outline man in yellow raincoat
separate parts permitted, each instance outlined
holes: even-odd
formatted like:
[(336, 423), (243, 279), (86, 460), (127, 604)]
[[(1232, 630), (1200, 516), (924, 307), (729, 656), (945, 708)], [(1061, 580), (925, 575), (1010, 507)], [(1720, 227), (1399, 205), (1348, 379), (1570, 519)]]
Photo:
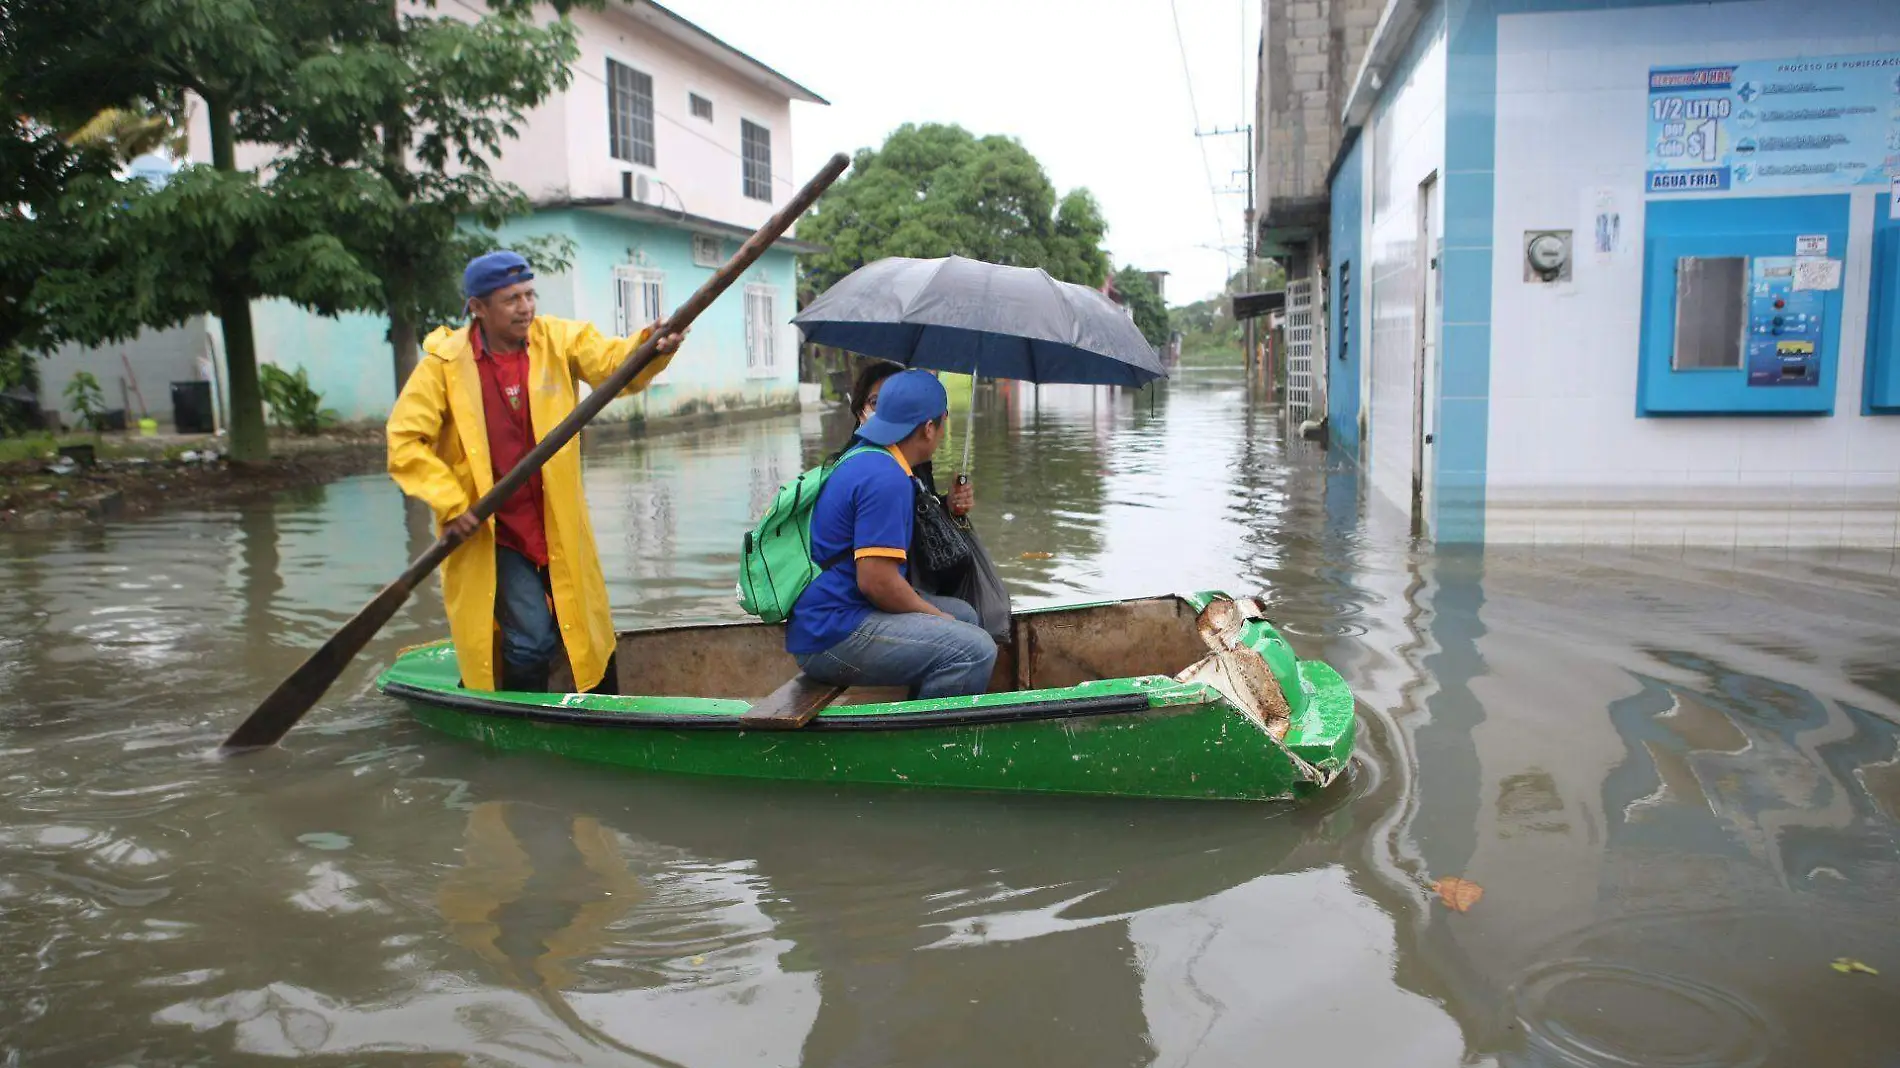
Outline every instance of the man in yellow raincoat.
[[(616, 645), (607, 594), (582, 488), (579, 438), (571, 439), (484, 524), (465, 513), (577, 404), (577, 379), (598, 387), (650, 333), (610, 340), (588, 323), (537, 316), (532, 270), (520, 255), (501, 250), (476, 257), (464, 272), (470, 323), (461, 329), (438, 328), (423, 343), (425, 356), (403, 387), (387, 423), (388, 471), (405, 493), (430, 505), (440, 529), (465, 538), (442, 566), (447, 612), (463, 683), (470, 688), (546, 692), (557, 653), (564, 648), (576, 691), (594, 690), (601, 685)], [(657, 355), (625, 391), (637, 393), (666, 367), (682, 338), (661, 337)]]

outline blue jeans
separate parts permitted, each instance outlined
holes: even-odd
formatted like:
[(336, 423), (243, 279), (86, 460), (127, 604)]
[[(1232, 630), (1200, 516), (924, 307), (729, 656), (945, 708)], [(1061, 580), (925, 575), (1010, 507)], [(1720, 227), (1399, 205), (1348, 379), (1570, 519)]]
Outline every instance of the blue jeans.
[(560, 642), (555, 616), (550, 606), (547, 573), (515, 550), (498, 547), (495, 613), (501, 631), (502, 657), (505, 667), (527, 674), (530, 684), (534, 676), (546, 674)]
[(801, 669), (813, 679), (835, 685), (908, 686), (916, 699), (983, 694), (987, 691), (998, 650), (994, 641), (978, 624), (978, 615), (970, 605), (957, 599), (921, 594), (932, 605), (956, 618), (952, 620), (920, 613), (892, 614), (874, 611), (850, 635), (822, 652), (795, 657)]

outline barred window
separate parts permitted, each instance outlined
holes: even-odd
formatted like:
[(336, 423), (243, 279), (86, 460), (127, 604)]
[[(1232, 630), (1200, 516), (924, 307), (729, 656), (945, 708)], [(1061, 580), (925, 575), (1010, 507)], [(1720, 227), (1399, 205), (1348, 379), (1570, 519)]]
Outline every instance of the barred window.
[(651, 167), (655, 165), (653, 85), (651, 76), (609, 59), (607, 63), (610, 134), (610, 151), (613, 158), (627, 162)]
[(743, 169), (743, 192), (746, 197), (769, 202), (773, 199), (772, 191), (770, 129), (745, 120), (741, 121)]

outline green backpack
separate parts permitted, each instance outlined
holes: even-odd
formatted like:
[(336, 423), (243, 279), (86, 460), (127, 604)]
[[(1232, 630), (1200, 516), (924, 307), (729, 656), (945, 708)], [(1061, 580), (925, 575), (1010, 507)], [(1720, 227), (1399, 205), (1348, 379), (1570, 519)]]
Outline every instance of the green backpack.
[(860, 453), (885, 451), (875, 446), (858, 445), (833, 461), (809, 470), (780, 487), (755, 529), (745, 535), (737, 594), (742, 609), (768, 623), (782, 623), (790, 617), (793, 606), (811, 582), (830, 567), (844, 560), (844, 555), (821, 564), (812, 559), (810, 525), (819, 494), (839, 464)]

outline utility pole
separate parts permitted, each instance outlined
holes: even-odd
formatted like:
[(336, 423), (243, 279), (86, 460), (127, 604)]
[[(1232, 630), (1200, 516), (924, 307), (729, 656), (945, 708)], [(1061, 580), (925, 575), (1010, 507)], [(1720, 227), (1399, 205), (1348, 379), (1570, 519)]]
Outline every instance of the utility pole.
[[(1253, 292), (1255, 287), (1254, 276), (1256, 253), (1255, 210), (1255, 159), (1252, 123), (1223, 129), (1219, 128), (1206, 131), (1196, 131), (1196, 137), (1240, 135), (1245, 138), (1246, 205), (1244, 217), (1246, 231), (1244, 241), (1244, 262), (1242, 284), (1244, 292)], [(1250, 387), (1254, 381), (1257, 356), (1257, 337), (1255, 319), (1249, 316), (1244, 325), (1245, 365)], [(1231, 306), (1232, 294), (1228, 294)]]

